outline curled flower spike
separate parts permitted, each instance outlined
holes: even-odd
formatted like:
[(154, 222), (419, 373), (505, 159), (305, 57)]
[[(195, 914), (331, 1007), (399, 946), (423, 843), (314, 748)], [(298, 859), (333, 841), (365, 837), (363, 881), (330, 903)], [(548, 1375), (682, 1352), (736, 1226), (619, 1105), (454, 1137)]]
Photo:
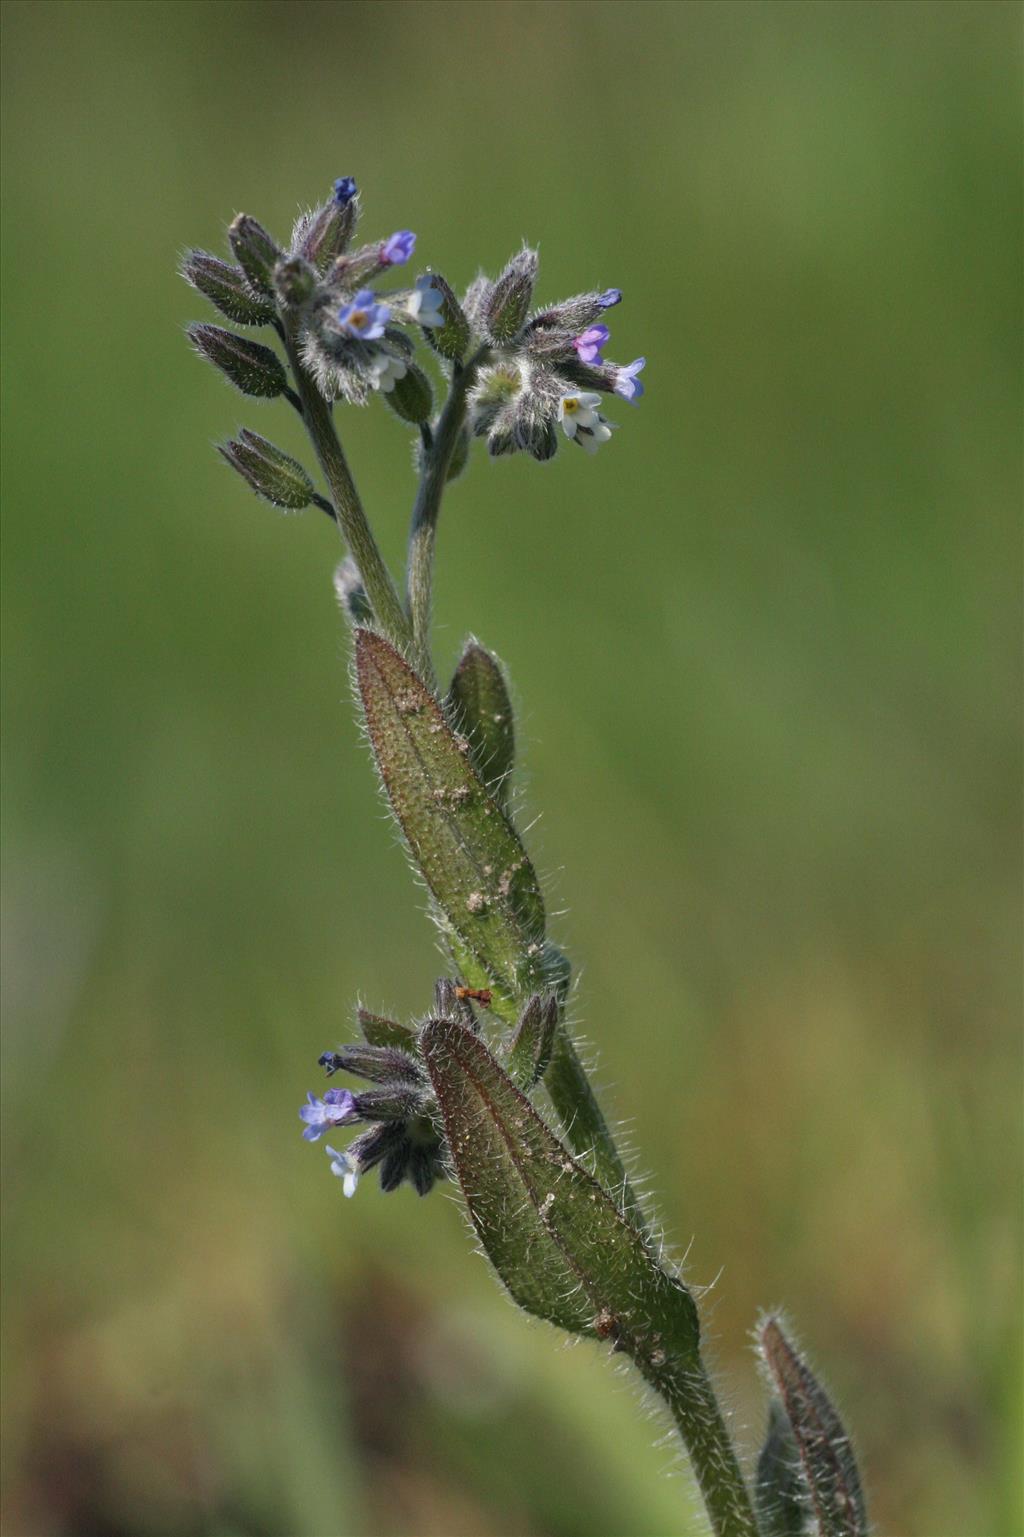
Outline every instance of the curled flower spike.
[(608, 343), (610, 336), (609, 329), (601, 323), (588, 328), (574, 340), (573, 345), (583, 363), (590, 364), (603, 364), (601, 348)]
[(635, 403), (644, 395), (644, 384), (636, 377), (645, 366), (646, 358), (640, 357), (630, 364), (616, 369), (613, 390), (623, 398), (631, 403)]
[(380, 247), (380, 261), (385, 265), (401, 265), (408, 261), (412, 254), (416, 243), (416, 237), (414, 232), (406, 230), (395, 232)]
[(355, 179), (350, 176), (338, 177), (334, 184), (334, 200), (340, 208), (346, 207), (355, 197), (358, 191)]
[(350, 1156), (348, 1152), (339, 1152), (330, 1146), (325, 1144), (325, 1150), (331, 1159), (330, 1172), (342, 1180), (344, 1195), (348, 1198), (354, 1196), (360, 1175), (360, 1171), (355, 1161)]
[(600, 395), (591, 391), (562, 396), (558, 409), (558, 418), (567, 437), (576, 442), (590, 453), (594, 453), (600, 445), (610, 439), (613, 424), (608, 423), (596, 408), (600, 403)]
[(328, 1089), (321, 1101), (310, 1092), (307, 1097), (308, 1103), (299, 1109), (300, 1118), (307, 1123), (302, 1135), (306, 1141), (317, 1141), (327, 1128), (350, 1123), (358, 1119), (354, 1097), (349, 1090), (342, 1089)]
[(383, 335), (390, 313), (387, 305), (377, 302), (371, 290), (365, 289), (358, 292), (353, 299), (339, 310), (337, 318), (339, 328), (343, 334), (363, 341), (374, 340)]

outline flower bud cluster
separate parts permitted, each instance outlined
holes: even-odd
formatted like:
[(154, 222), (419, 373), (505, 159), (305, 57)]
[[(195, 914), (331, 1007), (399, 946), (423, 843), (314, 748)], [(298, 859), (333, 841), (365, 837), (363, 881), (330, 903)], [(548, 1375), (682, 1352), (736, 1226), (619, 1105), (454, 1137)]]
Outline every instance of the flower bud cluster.
[(392, 403), (405, 420), (425, 420), (433, 403), (424, 377), (411, 361), (414, 345), (402, 327), (437, 328), (444, 324), (442, 297), (427, 275), (406, 289), (381, 294), (375, 284), (411, 260), (417, 239), (412, 231), (400, 229), (385, 239), (349, 250), (358, 219), (359, 197), (353, 177), (341, 177), (336, 183), (333, 199), (323, 207), (300, 218), (293, 231), (289, 258), (277, 268), (277, 296), (284, 309), (291, 309), (299, 322), (302, 361), (326, 399), (342, 398), (354, 404), (365, 404), (375, 390), (389, 397), (413, 371), (414, 378)]
[(646, 362), (642, 357), (624, 366), (605, 361), (601, 351), (611, 336), (601, 316), (622, 300), (619, 289), (585, 293), (529, 314), (538, 265), (536, 252), (524, 247), (493, 283), (481, 274), (468, 289), (461, 306), (483, 350), (481, 365), (469, 398), (472, 433), (487, 440), (490, 454), (496, 457), (522, 450), (543, 462), (557, 451), (560, 428), (565, 437), (592, 453), (610, 438), (613, 426), (598, 409), (603, 394), (614, 393), (635, 404), (645, 391), (638, 377)]

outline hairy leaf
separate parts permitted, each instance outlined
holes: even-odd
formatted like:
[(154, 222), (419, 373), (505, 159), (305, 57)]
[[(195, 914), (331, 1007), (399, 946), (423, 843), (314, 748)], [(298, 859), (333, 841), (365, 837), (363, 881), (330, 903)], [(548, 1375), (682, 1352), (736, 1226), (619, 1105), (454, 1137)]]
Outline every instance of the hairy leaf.
[(509, 1292), (520, 1306), (572, 1331), (613, 1339), (644, 1368), (657, 1370), (668, 1359), (693, 1360), (699, 1343), (696, 1309), (689, 1291), (660, 1268), (637, 1229), (622, 1216), (605, 1191), (560, 1143), (479, 1038), (457, 1023), (434, 1019), (425, 1024), (419, 1042), (444, 1120), (451, 1156), (480, 1240)]
[(452, 731), (436, 698), (400, 654), (378, 634), (362, 628), (356, 632), (356, 672), (370, 740), (392, 806), (412, 854), (435, 901), (459, 967), (470, 985), (492, 988), (496, 1012), (511, 1022), (517, 1017), (517, 1002), (539, 984), (544, 930), (544, 908), (537, 877), (506, 814), (489, 793), (469, 758), (469, 742)]
[(452, 718), (469, 739), (471, 758), (481, 777), (502, 804), (507, 804), (509, 775), (513, 766), (515, 746), (513, 709), (500, 664), (492, 654), (474, 640), (468, 640), (465, 645), (448, 691), (447, 704)]

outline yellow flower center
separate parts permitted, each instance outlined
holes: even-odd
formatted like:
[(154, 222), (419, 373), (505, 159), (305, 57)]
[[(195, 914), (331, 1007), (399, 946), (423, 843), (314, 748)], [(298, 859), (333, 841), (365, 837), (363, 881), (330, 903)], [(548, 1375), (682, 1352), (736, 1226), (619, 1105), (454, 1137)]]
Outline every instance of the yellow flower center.
[(571, 415), (576, 413), (579, 408), (579, 402), (577, 398), (573, 397), (566, 397), (563, 402), (563, 410), (566, 415)]
[(350, 315), (350, 324), (358, 328), (362, 328), (365, 324), (367, 319), (367, 315), (365, 311), (357, 310)]

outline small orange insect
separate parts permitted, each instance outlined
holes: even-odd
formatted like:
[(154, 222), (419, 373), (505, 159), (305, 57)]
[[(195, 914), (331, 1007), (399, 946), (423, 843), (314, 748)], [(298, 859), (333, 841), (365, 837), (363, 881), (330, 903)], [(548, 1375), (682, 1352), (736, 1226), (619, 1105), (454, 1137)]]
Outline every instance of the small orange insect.
[(477, 1002), (483, 1007), (490, 1007), (492, 1000), (492, 991), (488, 989), (475, 989), (463, 986), (456, 986), (454, 990), (456, 998), (460, 1000), (471, 1000)]

